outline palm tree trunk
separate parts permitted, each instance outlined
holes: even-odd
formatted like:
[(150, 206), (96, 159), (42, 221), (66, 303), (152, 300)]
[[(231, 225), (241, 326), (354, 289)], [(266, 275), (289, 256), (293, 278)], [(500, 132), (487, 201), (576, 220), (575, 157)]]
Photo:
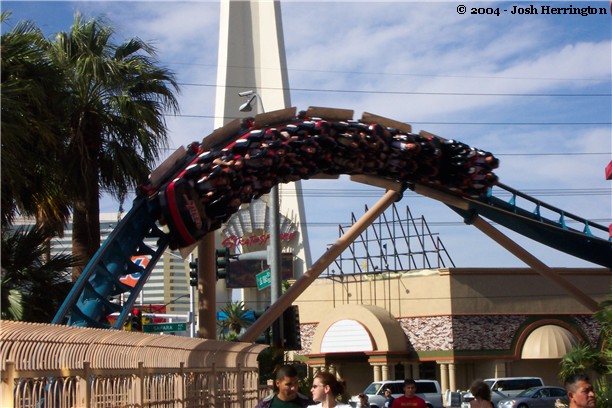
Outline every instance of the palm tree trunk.
[(87, 264), (100, 247), (100, 228), (99, 215), (100, 211), (99, 198), (99, 184), (98, 180), (97, 167), (94, 163), (90, 163), (85, 170), (82, 179), (83, 183), (79, 197), (75, 200), (73, 214), (72, 241), (72, 251), (73, 255), (78, 261), (78, 265), (72, 269), (72, 278), (73, 282), (77, 280)]

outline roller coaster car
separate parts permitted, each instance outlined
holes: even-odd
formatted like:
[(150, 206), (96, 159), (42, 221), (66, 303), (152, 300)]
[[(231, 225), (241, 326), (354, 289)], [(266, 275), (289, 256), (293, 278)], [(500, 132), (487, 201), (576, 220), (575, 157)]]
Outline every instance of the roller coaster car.
[(203, 237), (210, 229), (210, 221), (206, 214), (204, 207), (197, 193), (192, 185), (193, 181), (187, 178), (176, 178), (165, 186), (159, 195), (162, 218), (170, 230), (173, 240), (170, 244), (171, 249), (182, 248), (193, 244)]

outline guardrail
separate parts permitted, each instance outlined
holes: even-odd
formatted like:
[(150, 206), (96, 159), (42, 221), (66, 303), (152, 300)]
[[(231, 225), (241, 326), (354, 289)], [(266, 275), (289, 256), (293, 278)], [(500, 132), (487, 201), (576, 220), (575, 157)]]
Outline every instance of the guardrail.
[(224, 407), (231, 408), (254, 407), (269, 389), (259, 386), (257, 356), (266, 346), (243, 343), (135, 333), (122, 331), (7, 321), (1, 321), (0, 326), (0, 364), (2, 387), (0, 405), (4, 407), (55, 407), (59, 408), (78, 407)]

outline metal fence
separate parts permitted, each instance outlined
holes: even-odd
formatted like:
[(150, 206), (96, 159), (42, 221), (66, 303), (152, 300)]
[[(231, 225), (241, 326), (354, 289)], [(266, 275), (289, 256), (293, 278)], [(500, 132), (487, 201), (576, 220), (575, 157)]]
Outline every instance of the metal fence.
[(244, 343), (197, 339), (176, 336), (145, 334), (119, 331), (6, 321), (0, 321), (0, 344), (2, 391), (0, 402), (2, 407), (62, 408), (75, 407), (134, 407), (185, 407), (244, 408), (254, 407), (268, 390), (259, 386), (257, 356), (266, 346)]

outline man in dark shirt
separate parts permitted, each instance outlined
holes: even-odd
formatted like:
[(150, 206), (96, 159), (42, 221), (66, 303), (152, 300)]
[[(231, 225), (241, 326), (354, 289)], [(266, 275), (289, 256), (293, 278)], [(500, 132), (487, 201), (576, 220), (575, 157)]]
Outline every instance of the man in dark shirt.
[(275, 393), (265, 398), (257, 404), (256, 408), (294, 408), (299, 407), (304, 408), (315, 403), (311, 398), (298, 392), (299, 381), (297, 369), (290, 365), (286, 365), (279, 368), (276, 373), (275, 386)]

